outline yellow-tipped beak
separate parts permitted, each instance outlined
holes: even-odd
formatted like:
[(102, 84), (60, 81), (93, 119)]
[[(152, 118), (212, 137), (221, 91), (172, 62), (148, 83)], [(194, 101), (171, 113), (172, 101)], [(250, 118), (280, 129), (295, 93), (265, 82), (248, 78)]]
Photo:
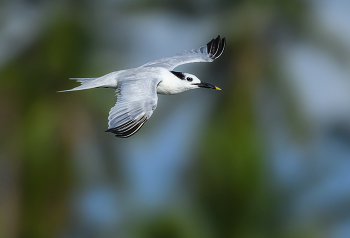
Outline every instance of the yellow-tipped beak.
[(206, 83), (202, 82), (200, 83), (196, 83), (192, 85), (197, 85), (198, 87), (205, 88), (220, 90), (221, 90), (221, 89), (213, 85)]

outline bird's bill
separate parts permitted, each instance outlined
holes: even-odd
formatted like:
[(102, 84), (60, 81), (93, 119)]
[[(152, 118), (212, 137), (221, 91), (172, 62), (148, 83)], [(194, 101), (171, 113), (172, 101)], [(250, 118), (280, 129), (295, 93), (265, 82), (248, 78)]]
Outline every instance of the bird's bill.
[(201, 82), (203, 83), (196, 83), (193, 85), (197, 85), (199, 87), (203, 88), (207, 88), (212, 89), (221, 90), (221, 89), (213, 85), (207, 83)]

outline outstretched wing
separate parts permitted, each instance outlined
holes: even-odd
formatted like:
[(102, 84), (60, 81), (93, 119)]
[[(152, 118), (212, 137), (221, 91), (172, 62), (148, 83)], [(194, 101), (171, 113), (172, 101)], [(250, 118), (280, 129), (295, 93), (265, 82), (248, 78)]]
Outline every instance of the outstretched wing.
[(158, 97), (157, 99), (156, 87), (159, 81), (158, 79), (134, 79), (121, 82), (120, 86), (118, 88), (119, 93), (117, 98), (117, 102), (115, 106), (110, 110), (108, 120), (109, 118), (109, 126), (106, 132), (110, 132), (114, 133), (117, 137), (126, 138), (131, 136), (137, 132), (151, 116), (156, 108)]
[(155, 61), (153, 61), (139, 67), (162, 67), (167, 69), (172, 70), (178, 66), (184, 64), (196, 62), (213, 62), (216, 58), (220, 57), (224, 50), (226, 43), (225, 37), (221, 39), (219, 35), (216, 39), (212, 39), (209, 43), (199, 48), (181, 52), (177, 54), (172, 57), (160, 59)]

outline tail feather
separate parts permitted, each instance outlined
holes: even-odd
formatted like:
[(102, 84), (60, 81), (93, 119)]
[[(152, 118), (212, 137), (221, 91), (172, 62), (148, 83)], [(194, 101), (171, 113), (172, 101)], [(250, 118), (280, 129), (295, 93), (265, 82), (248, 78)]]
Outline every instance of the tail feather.
[(100, 87), (94, 83), (92, 82), (97, 78), (69, 78), (72, 80), (76, 80), (76, 81), (81, 83), (81, 85), (72, 89), (68, 90), (58, 91), (59, 92), (65, 92), (81, 90), (93, 88)]
[(98, 78), (69, 78), (72, 80), (76, 80), (76, 81), (81, 83), (81, 85), (72, 89), (68, 90), (58, 91), (60, 92), (64, 92), (81, 90), (94, 88), (105, 87), (112, 88), (116, 88), (117, 84), (116, 75), (117, 77), (118, 72), (113, 72)]
[(89, 81), (95, 80), (97, 78), (68, 78), (71, 80), (76, 80), (76, 81), (81, 83), (81, 84), (85, 83)]

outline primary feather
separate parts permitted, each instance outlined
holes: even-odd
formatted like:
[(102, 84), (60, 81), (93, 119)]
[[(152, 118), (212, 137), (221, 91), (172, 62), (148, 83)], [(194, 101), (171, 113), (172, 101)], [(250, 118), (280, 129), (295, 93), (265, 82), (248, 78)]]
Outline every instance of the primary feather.
[(213, 62), (216, 58), (220, 57), (224, 50), (226, 43), (225, 38), (221, 39), (219, 35), (216, 39), (212, 39), (209, 43), (199, 48), (185, 51), (178, 53), (172, 57), (166, 58), (161, 59), (147, 63), (139, 67), (162, 67), (167, 69), (172, 70), (177, 67), (184, 64), (198, 62)]

